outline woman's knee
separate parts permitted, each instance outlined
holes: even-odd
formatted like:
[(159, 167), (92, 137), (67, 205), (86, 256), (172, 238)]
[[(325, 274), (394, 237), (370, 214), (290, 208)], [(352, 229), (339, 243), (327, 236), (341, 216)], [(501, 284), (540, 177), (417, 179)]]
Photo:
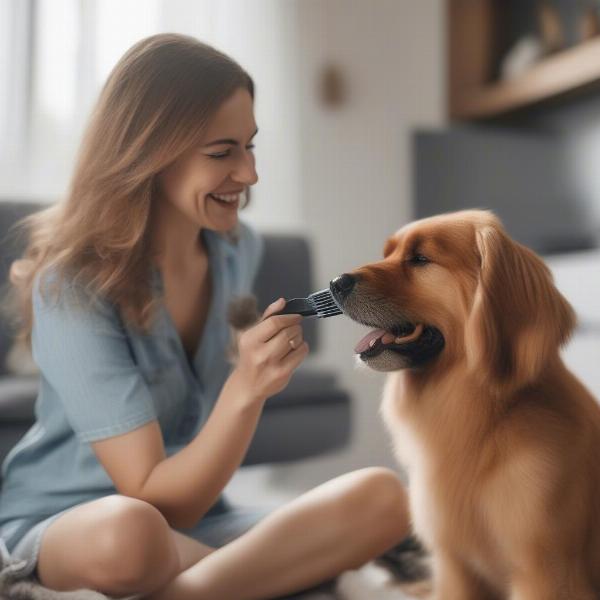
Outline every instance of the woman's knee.
[(355, 481), (348, 492), (340, 499), (343, 512), (356, 524), (362, 523), (375, 533), (377, 531), (388, 532), (390, 536), (400, 538), (408, 534), (409, 522), (408, 500), (406, 490), (398, 476), (393, 470), (382, 467), (370, 467), (354, 472)]
[(159, 588), (175, 577), (179, 570), (179, 558), (172, 532), (165, 518), (155, 507), (145, 501), (118, 495), (105, 498), (102, 514), (98, 515), (96, 544), (98, 549), (97, 554), (96, 574), (98, 589), (107, 590), (114, 589), (139, 593), (152, 591)]

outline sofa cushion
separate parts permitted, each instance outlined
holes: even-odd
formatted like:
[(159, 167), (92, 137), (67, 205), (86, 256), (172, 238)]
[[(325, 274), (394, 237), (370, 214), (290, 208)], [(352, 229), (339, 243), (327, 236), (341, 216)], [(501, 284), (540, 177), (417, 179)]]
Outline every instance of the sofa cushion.
[(39, 380), (37, 376), (17, 376), (7, 375), (0, 378), (0, 422), (4, 423), (23, 422), (33, 421), (34, 417), (34, 407), (38, 392), (39, 384)]
[[(43, 204), (0, 201), (0, 293), (4, 294), (7, 290), (8, 272), (13, 261), (21, 256), (25, 248), (26, 241), (20, 230), (14, 227), (19, 220), (48, 205)], [(0, 312), (0, 374), (6, 373), (5, 358), (9, 351), (12, 341), (12, 330), (9, 324)]]
[[(312, 268), (309, 241), (300, 235), (285, 234), (263, 234), (264, 246), (263, 260), (260, 266), (255, 280), (254, 291), (256, 295), (259, 309), (262, 313), (268, 305), (280, 297), (288, 299), (299, 297), (305, 297), (316, 291), (312, 278)], [(303, 319), (302, 327), (304, 339), (308, 342), (312, 354), (318, 349), (318, 331), (315, 318)]]

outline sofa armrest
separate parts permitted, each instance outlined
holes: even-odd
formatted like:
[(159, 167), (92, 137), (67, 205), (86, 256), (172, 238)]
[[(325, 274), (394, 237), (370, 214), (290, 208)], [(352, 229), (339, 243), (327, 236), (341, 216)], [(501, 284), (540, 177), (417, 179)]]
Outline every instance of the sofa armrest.
[(27, 376), (17, 376), (5, 375), (0, 378), (0, 424), (33, 422), (34, 418), (34, 407), (38, 392), (39, 386), (39, 378), (37, 375)]

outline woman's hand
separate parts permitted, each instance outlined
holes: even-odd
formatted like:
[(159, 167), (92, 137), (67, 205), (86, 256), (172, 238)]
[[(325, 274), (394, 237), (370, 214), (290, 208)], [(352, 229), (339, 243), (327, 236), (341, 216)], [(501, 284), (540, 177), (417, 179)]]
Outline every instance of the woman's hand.
[(297, 314), (279, 315), (273, 314), (285, 307), (285, 300), (282, 297), (268, 307), (257, 324), (241, 333), (238, 340), (239, 356), (237, 365), (230, 377), (236, 379), (244, 393), (253, 402), (263, 402), (286, 387), (294, 371), (301, 363), (308, 353), (308, 345), (303, 339), (301, 326), (302, 316)]

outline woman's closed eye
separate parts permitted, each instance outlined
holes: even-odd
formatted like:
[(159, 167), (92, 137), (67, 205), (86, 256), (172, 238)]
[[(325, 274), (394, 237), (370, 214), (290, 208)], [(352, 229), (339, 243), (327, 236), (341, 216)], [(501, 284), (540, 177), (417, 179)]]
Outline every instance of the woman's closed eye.
[[(225, 152), (217, 154), (210, 154), (206, 155), (208, 156), (215, 159), (222, 159), (227, 157), (231, 155), (230, 151), (225, 151)], [(247, 146), (246, 147), (247, 150), (251, 150), (255, 148), (254, 144)]]

